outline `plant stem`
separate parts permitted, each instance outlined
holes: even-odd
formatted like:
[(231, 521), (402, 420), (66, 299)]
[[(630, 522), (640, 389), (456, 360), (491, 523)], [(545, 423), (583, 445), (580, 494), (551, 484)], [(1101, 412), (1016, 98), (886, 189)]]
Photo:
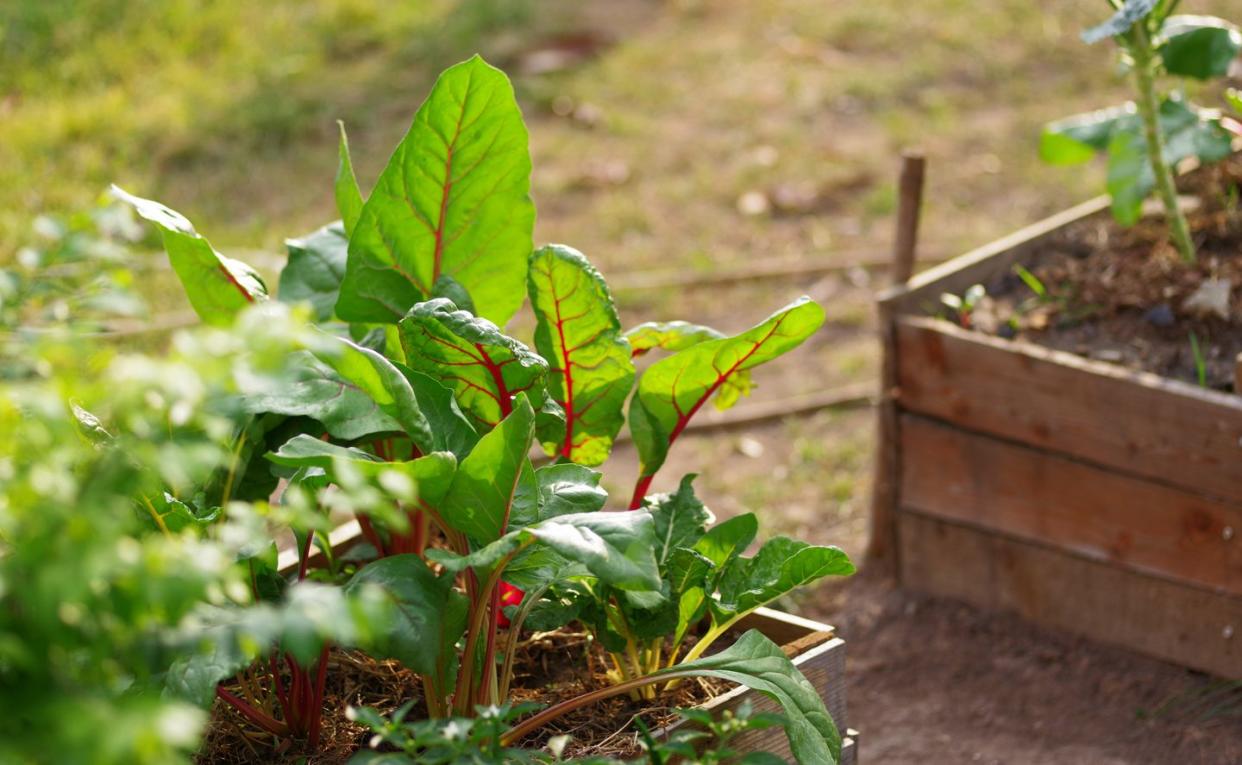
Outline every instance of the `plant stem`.
[(1158, 192), (1165, 208), (1170, 227), (1171, 238), (1185, 263), (1192, 265), (1196, 262), (1195, 246), (1191, 237), (1187, 221), (1178, 203), (1178, 197), (1172, 171), (1165, 159), (1165, 143), (1159, 123), (1159, 104), (1155, 87), (1155, 59), (1150, 35), (1145, 20), (1141, 20), (1132, 27), (1130, 51), (1133, 58), (1136, 84), (1138, 92), (1138, 107), (1143, 124), (1148, 155)]

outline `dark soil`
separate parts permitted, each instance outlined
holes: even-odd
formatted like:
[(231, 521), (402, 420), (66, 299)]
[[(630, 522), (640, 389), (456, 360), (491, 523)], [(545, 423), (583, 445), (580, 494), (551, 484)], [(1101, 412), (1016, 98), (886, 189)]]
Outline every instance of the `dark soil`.
[(841, 585), (822, 589), (807, 614), (834, 623), (847, 645), (849, 724), (861, 731), (860, 762), (890, 765), (957, 765), (964, 762), (991, 765), (1170, 765), (1235, 765), (1242, 762), (1242, 683), (1228, 683), (1123, 650), (1040, 628), (1008, 615), (979, 611), (963, 604), (897, 590), (882, 577), (864, 573)]
[[(259, 730), (227, 704), (217, 700), (205, 744), (196, 762), (206, 765), (336, 765), (346, 762), (369, 738), (368, 730), (344, 716), (347, 706), (369, 706), (387, 714), (419, 694), (418, 678), (395, 661), (376, 661), (358, 652), (336, 651), (330, 654), (320, 748), (312, 753), (300, 742), (283, 741)], [(555, 735), (572, 736), (564, 756), (597, 755), (626, 758), (641, 754), (632, 720), (640, 716), (652, 731), (678, 721), (677, 709), (699, 705), (730, 689), (726, 681), (703, 679), (684, 683), (650, 701), (636, 701), (627, 696), (617, 697), (571, 712), (525, 740), (522, 745), (538, 748)], [(567, 629), (525, 637), (517, 650), (511, 701), (550, 705), (607, 686), (607, 655), (598, 645), (588, 642), (587, 634)], [(420, 705), (410, 713), (410, 720), (426, 716)], [(240, 694), (240, 683), (234, 682), (229, 689)]]
[[(1029, 269), (1047, 290), (1040, 298), (1014, 273), (986, 285), (989, 297), (982, 301), (971, 323), (979, 330), (1017, 337), (1045, 346), (1197, 384), (1202, 369), (1205, 387), (1221, 390), (1233, 389), (1236, 360), (1242, 349), (1242, 205), (1242, 156), (1188, 176), (1181, 191), (1198, 201), (1188, 215), (1199, 256), (1194, 266), (1183, 263), (1169, 240), (1164, 216), (1156, 210), (1129, 230), (1104, 217), (1078, 223), (1058, 235)], [(1209, 279), (1229, 281), (1231, 293), (1226, 318), (1196, 310), (1189, 298)], [(1194, 344), (1200, 349), (1197, 361)]]

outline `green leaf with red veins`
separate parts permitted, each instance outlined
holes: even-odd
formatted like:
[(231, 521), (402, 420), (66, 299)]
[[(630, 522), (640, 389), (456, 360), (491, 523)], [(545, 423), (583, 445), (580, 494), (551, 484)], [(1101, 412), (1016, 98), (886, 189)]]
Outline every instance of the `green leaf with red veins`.
[(549, 452), (588, 466), (603, 464), (610, 452), (616, 436), (624, 423), (624, 406), (635, 377), (629, 344), (625, 341), (611, 294), (603, 278), (579, 251), (560, 245), (546, 245), (531, 256), (527, 287), (536, 317), (535, 345), (551, 366), (547, 384), (552, 398), (565, 409), (565, 428), (562, 442), (543, 444)]
[(194, 310), (205, 323), (218, 326), (231, 325), (236, 314), (252, 303), (267, 299), (267, 289), (255, 270), (246, 264), (224, 256), (215, 251), (207, 240), (197, 233), (188, 219), (160, 203), (134, 196), (114, 185), (111, 189), (112, 196), (131, 205), (141, 217), (159, 226), (166, 252)]
[(351, 232), (347, 268), (335, 312), (345, 321), (393, 323), (405, 315), (411, 306), (430, 297), (440, 276), (449, 275), (471, 295), (480, 314), (502, 325), (519, 309), (532, 239), (535, 210), (529, 195), (531, 165), (527, 132), (508, 77), (476, 56), (445, 71), (416, 115), (411, 128), (380, 175)]
[[(727, 385), (734, 376), (773, 359), (797, 347), (820, 327), (824, 320), (823, 308), (804, 296), (756, 326), (736, 336), (701, 342), (653, 364), (642, 376), (629, 410), (631, 431), (640, 456), (642, 477), (651, 477), (665, 461), (669, 448), (707, 399)], [(641, 501), (640, 490), (634, 500)]]
[(432, 377), (453, 390), (459, 404), (472, 419), (485, 428), (492, 428), (511, 411), (515, 394), (526, 392), (535, 408), (543, 402), (547, 362), (520, 342), (503, 334), (494, 323), (460, 310), (448, 299), (439, 298), (417, 304), (399, 324), (400, 337), (409, 367)]
[(490, 432), (481, 437), (472, 451), (460, 463), (440, 508), (445, 522), (480, 544), (487, 544), (501, 537), (507, 531), (511, 509), (524, 471), (529, 471), (528, 454), (534, 435), (535, 412), (523, 394), (515, 399), (513, 412)]
[[(724, 338), (724, 334), (710, 327), (679, 321), (666, 322), (650, 322), (638, 325), (627, 332), (625, 337), (630, 342), (634, 358), (643, 355), (654, 349), (677, 352), (706, 341)], [(722, 411), (732, 407), (741, 397), (749, 395), (755, 386), (748, 371), (739, 371), (731, 376), (717, 392), (714, 401), (715, 408)]]

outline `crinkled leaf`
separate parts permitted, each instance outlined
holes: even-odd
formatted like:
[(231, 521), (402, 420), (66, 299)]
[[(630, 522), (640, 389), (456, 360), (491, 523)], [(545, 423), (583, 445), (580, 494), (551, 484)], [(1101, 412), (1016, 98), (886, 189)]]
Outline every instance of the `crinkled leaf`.
[(334, 186), (335, 201), (342, 219), (341, 224), (346, 241), (352, 233), (361, 214), (364, 202), (352, 165), (344, 123), (338, 120), (339, 133), (338, 168)]
[(254, 413), (268, 412), (293, 416), (305, 416), (320, 422), (332, 437), (344, 440), (355, 440), (372, 434), (400, 432), (401, 426), (397, 421), (383, 412), (375, 401), (358, 386), (344, 379), (329, 366), (320, 361), (308, 352), (297, 352), (290, 357), (294, 371), (294, 378), (275, 384), (247, 390), (242, 398), (242, 404), (247, 411)]
[(647, 511), (595, 512), (558, 516), (526, 528), (513, 531), (466, 556), (458, 556), (444, 550), (429, 550), (427, 556), (452, 571), (460, 571), (470, 567), (488, 569), (521, 548), (539, 543), (545, 545), (570, 561), (580, 563), (591, 573), (607, 584), (624, 590), (660, 590), (661, 582), (653, 551), (655, 542), (653, 520)]
[(1092, 44), (1109, 37), (1113, 37), (1125, 34), (1137, 23), (1148, 16), (1158, 5), (1161, 0), (1125, 0), (1123, 7), (1115, 12), (1106, 22), (1086, 30), (1081, 35), (1085, 43)]
[(525, 396), (520, 394), (515, 400), (514, 411), (491, 431), (480, 438), (473, 450), (461, 462), (440, 508), (444, 521), (480, 544), (487, 544), (499, 538), (506, 532), (511, 509), (521, 476), (528, 463), (528, 454), (534, 433), (534, 412)]
[(471, 297), (464, 286), (447, 274), (443, 274), (435, 281), (430, 298), (445, 298), (449, 300), (460, 309), (472, 314), (476, 314), (476, 308)]
[(725, 569), (719, 583), (719, 601), (709, 604), (714, 620), (719, 624), (754, 610), (800, 587), (827, 576), (845, 576), (853, 573), (855, 568), (843, 551), (836, 547), (812, 545), (785, 537), (778, 536), (765, 543), (753, 558), (741, 558)]
[(664, 462), (670, 445), (702, 405), (735, 375), (773, 359), (795, 348), (820, 327), (824, 319), (823, 308), (805, 296), (777, 312), (756, 326), (736, 336), (702, 342), (653, 364), (642, 376), (630, 407), (631, 431), (640, 456), (643, 475), (652, 475)]
[(527, 132), (508, 77), (476, 56), (443, 72), (366, 200), (350, 239), (348, 264), (336, 313), (347, 321), (394, 323), (406, 314), (411, 306), (430, 297), (437, 278), (447, 273), (471, 294), (481, 315), (504, 325), (520, 307), (527, 259), (532, 249), (534, 206), (529, 196), (530, 162)]
[(1167, 73), (1204, 80), (1227, 75), (1232, 64), (1242, 51), (1242, 36), (1237, 27), (1222, 19), (1208, 16), (1180, 15), (1168, 18), (1163, 24), (1162, 35), (1164, 41), (1159, 50)]
[(818, 692), (785, 655), (781, 648), (756, 630), (749, 630), (729, 648), (716, 654), (658, 672), (655, 676), (690, 673), (722, 678), (751, 688), (778, 702), (787, 720), (785, 727), (791, 750), (796, 762), (834, 764), (839, 761), (841, 742), (840, 735)]
[(331, 350), (321, 351), (318, 355), (321, 360), (329, 365), (343, 378), (367, 394), (383, 412), (396, 421), (419, 449), (425, 452), (433, 451), (433, 439), (428, 421), (423, 414), (410, 383), (398, 368), (380, 353), (341, 338), (335, 338)]
[(520, 342), (503, 334), (494, 323), (458, 309), (450, 300), (440, 298), (417, 304), (400, 322), (401, 342), (411, 369), (430, 375), (453, 390), (461, 407), (481, 425), (489, 429), (501, 419), (513, 396), (526, 391), (536, 408), (543, 402), (547, 362)]
[(268, 298), (266, 287), (255, 270), (246, 264), (217, 253), (206, 239), (197, 233), (188, 219), (160, 203), (134, 196), (114, 185), (111, 189), (113, 196), (131, 205), (141, 217), (159, 226), (166, 252), (194, 310), (205, 323), (220, 326), (230, 325), (235, 315), (250, 304)]
[(683, 477), (676, 493), (655, 495), (646, 499), (644, 505), (652, 514), (654, 520), (657, 544), (655, 552), (658, 562), (663, 569), (673, 552), (679, 548), (691, 548), (699, 541), (714, 518), (711, 513), (695, 495), (692, 483), (696, 476), (692, 474)]
[(561, 515), (592, 512), (602, 509), (607, 500), (608, 493), (599, 486), (602, 474), (583, 466), (571, 463), (562, 463), (542, 466), (532, 471), (532, 479), (528, 485), (520, 485), (514, 500), (511, 515), (511, 525), (515, 528), (532, 525), (536, 522)]
[(369, 586), (377, 586), (391, 602), (395, 614), (387, 629), (374, 642), (370, 649), (376, 655), (397, 660), (416, 673), (435, 679), (439, 688), (446, 689), (453, 680), (455, 664), (451, 657), (456, 643), (465, 631), (468, 604), (465, 597), (454, 591), (452, 576), (437, 577), (416, 554), (399, 554), (377, 560), (360, 569), (345, 587), (346, 592), (360, 591)]
[(547, 384), (552, 398), (564, 408), (565, 426), (561, 443), (544, 444), (548, 452), (587, 466), (603, 464), (625, 419), (623, 408), (635, 376), (629, 344), (625, 341), (612, 296), (602, 276), (580, 252), (562, 245), (549, 245), (536, 250), (531, 257), (527, 286), (536, 319), (535, 346), (551, 366)]
[(288, 260), (280, 276), (277, 298), (284, 303), (308, 302), (314, 307), (316, 322), (327, 322), (333, 318), (334, 308), (345, 268), (347, 248), (347, 238), (340, 222), (327, 225), (302, 238), (286, 240)]

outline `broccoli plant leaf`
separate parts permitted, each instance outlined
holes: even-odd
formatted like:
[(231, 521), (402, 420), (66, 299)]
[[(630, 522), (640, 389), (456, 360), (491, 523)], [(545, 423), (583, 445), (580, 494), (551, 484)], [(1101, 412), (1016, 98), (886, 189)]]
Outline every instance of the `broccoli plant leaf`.
[(1067, 165), (1085, 162), (1107, 149), (1112, 135), (1119, 125), (1139, 130), (1137, 111), (1133, 103), (1063, 118), (1046, 125), (1040, 139), (1040, 156), (1044, 161), (1054, 165)]
[(437, 577), (422, 559), (413, 554), (400, 554), (379, 559), (360, 569), (345, 587), (345, 593), (363, 592), (369, 587), (377, 587), (391, 602), (395, 615), (390, 625), (369, 647), (374, 654), (397, 660), (413, 671), (429, 679), (438, 693), (444, 693), (455, 680), (456, 663), (453, 654), (456, 643), (465, 632), (468, 606), (467, 599), (453, 589), (451, 576)]
[(657, 540), (656, 553), (657, 559), (663, 570), (673, 552), (680, 548), (692, 548), (705, 533), (707, 525), (713, 522), (713, 516), (694, 493), (692, 483), (696, 476), (692, 474), (684, 476), (676, 493), (658, 495), (647, 498), (644, 505), (653, 515)]
[(624, 405), (635, 376), (629, 345), (622, 336), (620, 322), (609, 290), (602, 276), (579, 251), (560, 245), (548, 245), (532, 253), (527, 288), (536, 317), (535, 346), (551, 366), (547, 384), (552, 398), (564, 409), (565, 423), (562, 443), (545, 445), (549, 452), (584, 465), (601, 465), (610, 453), (614, 439), (624, 423)]
[(855, 568), (843, 551), (836, 547), (812, 545), (785, 537), (774, 537), (764, 544), (753, 558), (740, 558), (733, 564), (725, 567), (719, 583), (719, 600), (708, 603), (716, 626), (722, 626), (800, 587), (827, 576), (845, 576), (853, 573)]
[(1179, 15), (1170, 17), (1164, 22), (1161, 35), (1164, 41), (1159, 49), (1166, 71), (1170, 74), (1204, 80), (1226, 76), (1232, 64), (1242, 52), (1242, 34), (1237, 27), (1219, 18), (1203, 16)]
[(785, 730), (796, 762), (833, 764), (839, 761), (841, 742), (839, 733), (817, 691), (784, 654), (780, 647), (756, 630), (750, 630), (727, 649), (708, 657), (677, 665), (657, 673), (651, 677), (707, 675), (731, 681), (755, 690), (778, 702), (786, 718)]
[(344, 440), (355, 440), (372, 434), (401, 432), (401, 427), (396, 420), (384, 413), (372, 398), (356, 385), (348, 381), (308, 352), (298, 352), (292, 355), (291, 362), (295, 362), (293, 378), (276, 385), (266, 385), (246, 391), (241, 404), (252, 413), (268, 412), (293, 416), (305, 416), (320, 422), (332, 437)]
[(530, 163), (527, 132), (508, 77), (476, 56), (443, 72), (416, 115), (411, 128), (380, 175), (350, 235), (349, 259), (336, 310), (342, 320), (395, 323), (416, 303), (429, 299), (436, 281), (446, 273), (463, 286), (473, 298), (480, 314), (503, 326), (520, 307), (528, 257), (532, 247), (534, 207), (529, 195)]
[(205, 323), (220, 326), (231, 324), (235, 315), (251, 303), (267, 299), (266, 287), (255, 270), (244, 263), (224, 256), (215, 251), (207, 240), (197, 233), (188, 219), (160, 203), (135, 196), (114, 185), (110, 188), (113, 196), (132, 206), (139, 215), (160, 228), (164, 246), (174, 270), (182, 284), (191, 305)]
[(494, 323), (460, 310), (448, 299), (438, 298), (416, 305), (399, 323), (400, 337), (408, 362), (414, 370), (430, 375), (453, 390), (460, 405), (481, 427), (491, 428), (509, 413), (513, 396), (526, 391), (535, 407), (542, 405), (547, 362), (522, 343), (503, 334)]
[(334, 187), (335, 200), (342, 219), (341, 223), (346, 241), (352, 233), (361, 214), (364, 202), (353, 168), (344, 123), (338, 120), (339, 134), (339, 162)]
[(326, 322), (331, 320), (345, 268), (348, 242), (345, 230), (340, 223), (331, 223), (304, 237), (285, 241), (289, 259), (280, 275), (277, 297), (281, 302), (292, 303), (307, 301), (314, 307), (316, 322)]
[(1084, 31), (1081, 36), (1085, 43), (1093, 44), (1109, 37), (1115, 37), (1127, 33), (1134, 25), (1147, 17), (1159, 4), (1161, 0), (1124, 0), (1124, 5), (1118, 10), (1105, 22)]
[(537, 544), (545, 545), (568, 561), (579, 563), (604, 583), (623, 590), (660, 590), (661, 582), (653, 550), (655, 543), (653, 518), (647, 511), (628, 512), (594, 512), (563, 515), (545, 520), (528, 527), (514, 530), (466, 556), (459, 556), (444, 550), (427, 550), (428, 557), (452, 571), (460, 571), (470, 567), (487, 569), (496, 565), (506, 557)]
[(652, 476), (663, 463), (670, 447), (702, 405), (736, 375), (786, 353), (799, 345), (822, 325), (825, 313), (819, 305), (804, 297), (777, 312), (756, 326), (736, 336), (701, 342), (655, 363), (642, 375), (637, 393), (631, 401), (629, 414), (631, 431), (640, 456), (642, 476)]
[(528, 453), (534, 434), (534, 411), (524, 395), (519, 395), (515, 400), (513, 412), (491, 431), (480, 438), (473, 450), (462, 460), (440, 509), (446, 523), (466, 534), (478, 544), (487, 544), (501, 537), (507, 531), (512, 507), (523, 473), (530, 471)]

